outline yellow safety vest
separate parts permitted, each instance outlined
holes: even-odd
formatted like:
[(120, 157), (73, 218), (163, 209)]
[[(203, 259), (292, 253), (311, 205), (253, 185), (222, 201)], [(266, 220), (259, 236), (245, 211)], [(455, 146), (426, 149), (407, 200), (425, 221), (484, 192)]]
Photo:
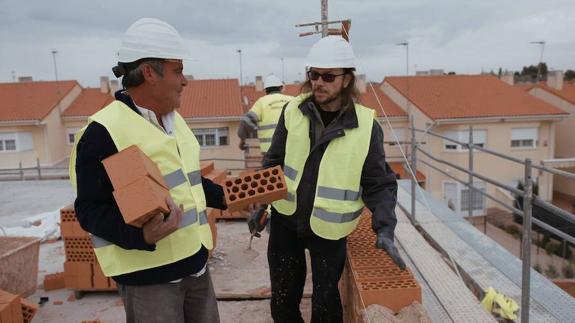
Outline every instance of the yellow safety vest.
[[(203, 244), (208, 249), (212, 249), (212, 236), (207, 217), (205, 196), (203, 192), (199, 160), (200, 147), (195, 137), (181, 116), (175, 112), (175, 136), (169, 136), (120, 101), (115, 101), (89, 118), (88, 124), (93, 121), (105, 126), (119, 152), (132, 145), (136, 145), (157, 164), (170, 190), (170, 194), (176, 205), (184, 205), (184, 214), (178, 230), (156, 243), (156, 250), (152, 252), (143, 250), (127, 250), (94, 235), (91, 235), (95, 253), (105, 276), (114, 276), (166, 265), (191, 256), (198, 252)], [(70, 181), (76, 189), (75, 161), (77, 144), (87, 127), (87, 125), (76, 134), (75, 142), (70, 159)]]
[[(326, 239), (337, 240), (350, 234), (355, 228), (364, 205), (361, 196), (361, 174), (369, 149), (374, 116), (374, 110), (355, 104), (355, 110), (358, 120), (358, 128), (344, 129), (346, 135), (334, 139), (329, 143), (320, 163), (319, 171), (313, 210), (310, 219), (310, 227), (316, 235)], [(277, 201), (272, 204), (279, 212), (285, 215), (293, 215), (297, 207), (297, 189), (303, 173), (304, 166), (310, 151), (310, 143), (309, 134), (310, 120), (300, 111), (299, 106), (308, 95), (299, 96), (290, 102), (285, 110), (284, 115), (287, 132), (286, 150), (284, 162), (284, 171), (288, 194), (287, 199)]]
[(283, 107), (287, 103), (294, 97), (278, 93), (273, 93), (262, 97), (256, 101), (250, 111), (256, 114), (259, 120), (258, 125), (257, 133), (260, 144), (260, 149), (262, 153), (266, 153), (269, 149), (273, 135)]

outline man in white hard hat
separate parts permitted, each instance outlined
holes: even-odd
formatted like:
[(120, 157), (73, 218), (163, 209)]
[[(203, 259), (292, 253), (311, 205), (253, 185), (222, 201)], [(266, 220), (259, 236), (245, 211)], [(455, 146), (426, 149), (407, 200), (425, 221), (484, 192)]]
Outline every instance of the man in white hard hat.
[(289, 101), (294, 97), (282, 94), (284, 85), (280, 79), (272, 73), (264, 79), (264, 87), (266, 94), (257, 100), (252, 107), (246, 114), (241, 121), (238, 130), (238, 136), (241, 138), (239, 146), (242, 150), (248, 149), (244, 140), (253, 136), (253, 132), (257, 131), (257, 136), (259, 140), (261, 153), (265, 154), (269, 148), (273, 134), (283, 107)]
[(371, 221), (375, 236), (372, 241), (376, 247), (384, 249), (399, 267), (404, 269), (405, 265), (394, 245), (395, 213), (397, 186), (395, 175), (386, 163), (383, 147), (383, 132), (375, 119), (375, 111), (355, 103), (357, 92), (355, 85), (355, 57), (350, 44), (339, 36), (327, 36), (314, 44), (307, 57), (307, 80), (302, 87), (302, 94), (290, 101), (281, 114), (270, 148), (264, 158), (264, 168), (282, 165), (288, 191), (288, 198), (273, 203), (268, 251), (268, 258), (272, 291), (271, 306), (272, 316), (275, 322), (303, 322), (299, 308), (306, 277), (306, 264), (305, 249), (309, 250), (313, 275), (312, 322), (342, 322), (342, 309), (338, 285), (346, 258), (346, 237), (355, 229), (365, 205), (372, 213)]
[[(118, 56), (118, 64), (113, 69), (115, 75), (122, 78), (123, 89), (115, 93), (116, 100), (89, 118), (88, 125), (77, 134), (70, 161), (70, 178), (77, 191), (75, 211), (82, 228), (91, 234), (95, 254), (104, 274), (116, 281), (125, 309), (127, 322), (219, 322), (217, 303), (211, 279), (207, 268), (208, 250), (212, 248), (212, 236), (207, 219), (206, 207), (225, 209), (222, 187), (200, 176), (199, 144), (183, 118), (176, 110), (180, 105), (182, 91), (188, 82), (183, 74), (183, 60), (189, 58), (189, 50), (176, 30), (170, 25), (158, 19), (143, 18), (131, 25), (126, 32)], [(170, 195), (166, 201), (170, 209), (169, 214), (158, 213), (140, 228), (125, 224), (114, 198), (112, 186), (101, 160), (133, 145), (137, 145), (159, 168), (169, 189)]]

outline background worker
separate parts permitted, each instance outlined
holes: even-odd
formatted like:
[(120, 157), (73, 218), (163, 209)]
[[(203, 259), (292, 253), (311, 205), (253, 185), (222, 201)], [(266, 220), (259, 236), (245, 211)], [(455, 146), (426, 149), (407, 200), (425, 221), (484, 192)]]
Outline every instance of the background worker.
[[(104, 274), (116, 281), (125, 309), (127, 322), (219, 322), (217, 303), (207, 264), (208, 249), (212, 249), (212, 234), (207, 220), (206, 207), (225, 209), (222, 187), (201, 176), (199, 158), (200, 146), (184, 120), (176, 110), (180, 105), (182, 90), (188, 83), (183, 74), (183, 59), (189, 58), (189, 51), (177, 31), (170, 25), (158, 19), (143, 18), (131, 25), (126, 32), (118, 56), (118, 63), (113, 70), (115, 75), (122, 78), (123, 89), (115, 93), (116, 100), (89, 118), (88, 125), (79, 131), (70, 160), (70, 175), (72, 184), (77, 188), (75, 211), (82, 228), (91, 234), (95, 253)], [(158, 167), (170, 189), (170, 196), (167, 200), (170, 211), (169, 215), (158, 213), (140, 228), (125, 224), (112, 194), (113, 187), (102, 164), (102, 160), (132, 145), (137, 145)]]
[(306, 270), (305, 248), (309, 250), (313, 275), (312, 322), (342, 322), (342, 310), (338, 285), (346, 258), (346, 238), (355, 228), (365, 205), (372, 213), (372, 228), (377, 234), (377, 247), (385, 250), (399, 267), (404, 269), (405, 265), (393, 243), (396, 223), (395, 209), (397, 190), (396, 177), (385, 161), (383, 145), (383, 132), (376, 120), (374, 110), (356, 104), (357, 92), (355, 85), (355, 58), (350, 44), (339, 36), (327, 36), (314, 44), (307, 57), (307, 79), (302, 88), (302, 94), (290, 101), (283, 110), (270, 147), (264, 159), (264, 169), (282, 164), (289, 196), (273, 203), (268, 250), (268, 258), (272, 291), (271, 306), (272, 316), (275, 322), (303, 322), (299, 308), (305, 282)]
[(275, 128), (284, 105), (294, 97), (282, 94), (283, 88), (283, 82), (276, 76), (271, 74), (264, 79), (264, 86), (266, 95), (257, 100), (241, 121), (238, 130), (238, 135), (241, 139), (239, 145), (240, 149), (245, 150), (248, 148), (244, 140), (252, 136), (253, 132), (257, 130), (257, 134), (260, 144), (261, 153), (264, 154), (268, 151)]

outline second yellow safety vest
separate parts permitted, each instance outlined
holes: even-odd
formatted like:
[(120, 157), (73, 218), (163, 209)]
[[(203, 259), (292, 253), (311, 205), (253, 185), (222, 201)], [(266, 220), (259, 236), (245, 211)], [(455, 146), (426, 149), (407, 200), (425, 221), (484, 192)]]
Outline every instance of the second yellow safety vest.
[(260, 144), (260, 149), (262, 153), (266, 153), (271, 145), (271, 141), (281, 113), (283, 106), (294, 97), (278, 93), (274, 93), (272, 94), (266, 95), (258, 99), (250, 111), (256, 114), (259, 120), (258, 125), (257, 133)]
[[(310, 219), (310, 225), (313, 232), (317, 235), (326, 239), (337, 240), (350, 234), (355, 228), (364, 206), (361, 196), (361, 174), (369, 149), (374, 118), (374, 110), (355, 104), (355, 111), (358, 121), (358, 128), (344, 129), (345, 135), (334, 139), (330, 141), (320, 163), (313, 209)], [(288, 194), (287, 199), (277, 201), (272, 204), (279, 212), (287, 216), (293, 215), (297, 207), (297, 191), (310, 150), (310, 142), (309, 133), (310, 119), (302, 113), (299, 106), (308, 95), (302, 95), (289, 102), (285, 110), (284, 115), (287, 132), (286, 151), (284, 161), (284, 171)]]
[[(170, 190), (170, 194), (176, 205), (184, 205), (184, 214), (178, 230), (156, 243), (156, 251), (134, 250), (127, 250), (96, 236), (92, 235), (94, 250), (103, 272), (107, 276), (114, 276), (157, 267), (175, 262), (193, 255), (199, 251), (203, 244), (207, 249), (212, 249), (212, 237), (206, 211), (206, 202), (202, 186), (199, 158), (200, 147), (195, 137), (181, 116), (175, 112), (175, 136), (169, 136), (120, 101), (115, 101), (89, 118), (89, 123), (93, 121), (105, 126), (119, 152), (132, 145), (136, 145), (157, 164)], [(77, 133), (75, 142), (70, 159), (70, 178), (72, 185), (76, 188), (75, 160), (77, 144), (87, 126)]]

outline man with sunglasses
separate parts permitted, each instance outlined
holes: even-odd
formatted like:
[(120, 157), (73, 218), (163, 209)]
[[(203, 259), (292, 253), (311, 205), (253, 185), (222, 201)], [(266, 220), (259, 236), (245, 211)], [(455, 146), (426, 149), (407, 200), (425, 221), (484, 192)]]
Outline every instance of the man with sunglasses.
[(365, 205), (372, 213), (372, 228), (377, 234), (376, 247), (385, 250), (399, 267), (404, 269), (405, 265), (393, 243), (396, 218), (394, 211), (396, 203), (397, 185), (395, 175), (386, 163), (383, 147), (383, 133), (375, 118), (374, 110), (361, 106), (355, 102), (358, 96), (355, 86), (355, 59), (351, 45), (340, 36), (327, 36), (314, 44), (307, 57), (308, 79), (302, 87), (302, 93), (284, 107), (274, 134), (271, 146), (264, 158), (264, 168), (282, 165), (288, 190), (288, 198), (273, 203), (268, 251), (268, 258), (272, 291), (271, 310), (274, 322), (303, 322), (299, 308), (306, 277), (306, 264), (305, 249), (309, 250), (313, 275), (312, 322), (342, 322), (342, 310), (338, 285), (346, 258), (346, 238), (355, 228)]

